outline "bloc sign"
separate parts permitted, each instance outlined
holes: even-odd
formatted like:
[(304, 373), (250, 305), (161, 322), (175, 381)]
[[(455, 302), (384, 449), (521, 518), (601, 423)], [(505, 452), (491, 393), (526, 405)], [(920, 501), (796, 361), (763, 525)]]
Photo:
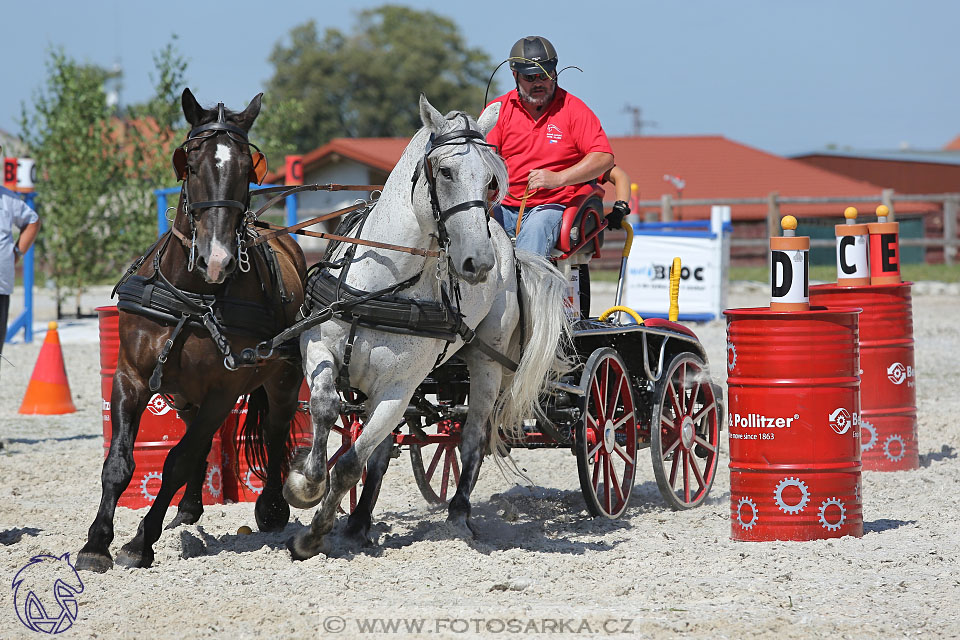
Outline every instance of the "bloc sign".
[(772, 250), (771, 257), (771, 304), (779, 303), (792, 305), (809, 303), (809, 252), (805, 250)]

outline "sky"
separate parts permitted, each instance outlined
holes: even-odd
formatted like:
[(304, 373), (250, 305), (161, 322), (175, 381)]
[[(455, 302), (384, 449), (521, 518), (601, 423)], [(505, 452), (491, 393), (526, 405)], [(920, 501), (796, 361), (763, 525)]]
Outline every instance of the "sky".
[[(596, 112), (609, 136), (631, 135), (635, 131), (634, 110), (640, 108), (643, 135), (719, 135), (782, 156), (834, 146), (865, 150), (939, 149), (960, 134), (960, 69), (956, 39), (960, 2), (949, 0), (811, 0), (801, 1), (611, 0), (599, 4), (562, 0), (531, 2), (497, 0), (430, 2), (412, 0), (394, 3), (433, 11), (454, 20), (468, 46), (483, 48), (496, 63), (506, 58), (514, 41), (526, 35), (546, 35), (558, 50), (560, 66), (577, 65), (560, 76), (560, 85), (585, 101)], [(110, 68), (119, 63), (124, 73), (123, 103), (147, 100), (152, 91), (153, 56), (176, 34), (178, 51), (188, 60), (187, 83), (203, 105), (224, 101), (229, 108), (241, 108), (266, 85), (274, 70), (268, 59), (277, 42), (287, 43), (290, 29), (312, 18), (320, 28), (354, 29), (357, 12), (385, 2), (280, 0), (261, 2), (99, 0), (0, 3), (0, 41), (5, 61), (0, 70), (0, 128), (16, 135), (21, 107), (43, 87), (50, 47), (61, 47), (73, 59)], [(506, 64), (496, 75), (501, 87), (513, 86)], [(480, 105), (450, 105), (454, 108), (479, 111)]]

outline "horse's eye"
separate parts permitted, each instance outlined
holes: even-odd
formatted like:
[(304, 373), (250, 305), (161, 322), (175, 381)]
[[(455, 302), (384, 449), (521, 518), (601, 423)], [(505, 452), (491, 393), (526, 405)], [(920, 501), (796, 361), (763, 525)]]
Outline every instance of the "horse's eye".
[(444, 178), (448, 179), (452, 179), (452, 173), (450, 169), (445, 167), (440, 168), (440, 173)]

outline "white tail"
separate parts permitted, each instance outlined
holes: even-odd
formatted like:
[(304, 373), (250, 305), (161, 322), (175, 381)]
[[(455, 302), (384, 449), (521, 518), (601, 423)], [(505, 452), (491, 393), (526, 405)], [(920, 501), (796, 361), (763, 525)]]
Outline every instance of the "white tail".
[[(509, 385), (502, 392), (493, 414), (493, 425), (500, 425), (508, 435), (520, 435), (523, 419), (536, 418), (545, 420), (540, 401), (549, 384), (571, 368), (571, 324), (563, 308), (567, 285), (560, 272), (543, 257), (517, 249), (516, 258), (521, 266), (518, 293), (523, 311), (524, 332), (526, 341), (522, 346), (522, 355), (518, 369), (509, 380)], [(502, 451), (499, 429), (493, 427), (491, 436), (490, 451)], [(519, 327), (514, 338), (519, 343)]]

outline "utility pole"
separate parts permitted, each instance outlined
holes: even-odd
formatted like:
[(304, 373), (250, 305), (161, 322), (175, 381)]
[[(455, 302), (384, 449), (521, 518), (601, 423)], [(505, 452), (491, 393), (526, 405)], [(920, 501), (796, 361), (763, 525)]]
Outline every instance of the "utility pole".
[(653, 121), (644, 120), (642, 116), (642, 108), (628, 103), (625, 106), (622, 111), (632, 115), (632, 125), (631, 136), (643, 136), (643, 129), (645, 126), (656, 127), (657, 123)]

